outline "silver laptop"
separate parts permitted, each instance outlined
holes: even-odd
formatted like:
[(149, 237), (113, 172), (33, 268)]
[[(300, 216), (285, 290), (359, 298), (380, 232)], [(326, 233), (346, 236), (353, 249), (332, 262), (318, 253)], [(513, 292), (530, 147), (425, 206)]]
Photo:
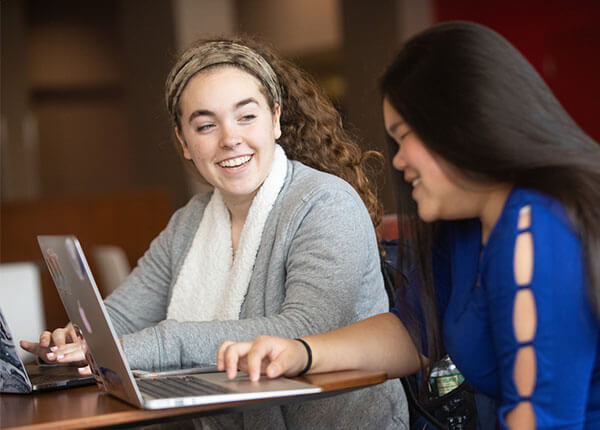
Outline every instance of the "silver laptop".
[(17, 352), (12, 334), (5, 318), (0, 308), (0, 393), (27, 393), (94, 384), (94, 378), (81, 376), (74, 367), (51, 365), (25, 365)]
[(73, 236), (38, 236), (38, 241), (43, 255), (69, 317), (87, 350), (86, 357), (99, 386), (111, 394), (137, 407), (148, 409), (152, 409), (242, 401), (267, 398), (312, 394), (320, 392), (321, 388), (304, 382), (283, 378), (269, 380), (265, 378), (257, 382), (251, 382), (246, 374), (239, 374), (237, 378), (229, 380), (224, 372), (190, 374), (189, 370), (182, 370), (184, 374), (167, 376), (151, 373), (146, 377), (136, 379), (128, 365), (78, 240)]

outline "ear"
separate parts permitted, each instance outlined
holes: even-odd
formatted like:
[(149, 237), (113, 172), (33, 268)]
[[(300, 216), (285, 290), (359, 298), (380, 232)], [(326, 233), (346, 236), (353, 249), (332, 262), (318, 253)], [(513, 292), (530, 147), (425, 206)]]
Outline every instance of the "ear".
[(274, 135), (275, 139), (279, 139), (281, 136), (280, 115), (281, 111), (280, 106), (278, 103), (275, 107), (273, 115), (273, 119)]
[(177, 138), (179, 142), (182, 147), (183, 153), (185, 159), (189, 160), (193, 159), (188, 149), (188, 147), (185, 141), (181, 135), (179, 130), (177, 126), (175, 126), (174, 129)]

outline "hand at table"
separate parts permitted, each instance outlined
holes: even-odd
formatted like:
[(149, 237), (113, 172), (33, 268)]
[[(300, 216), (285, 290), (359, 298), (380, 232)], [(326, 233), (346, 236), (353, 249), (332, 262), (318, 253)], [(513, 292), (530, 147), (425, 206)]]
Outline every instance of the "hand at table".
[(88, 375), (92, 372), (87, 364), (84, 347), (82, 343), (79, 339), (73, 326), (68, 327), (56, 329), (52, 332), (48, 331), (44, 331), (40, 336), (39, 342), (31, 342), (24, 340), (20, 340), (20, 346), (25, 350), (39, 357), (42, 362), (47, 363), (67, 364), (79, 366), (79, 372), (83, 375)]
[(252, 381), (258, 381), (262, 373), (271, 379), (280, 376), (296, 376), (305, 368), (308, 359), (306, 349), (299, 341), (284, 338), (268, 336), (261, 336), (251, 342), (243, 342), (235, 343), (231, 341), (224, 341), (219, 348), (217, 355), (217, 366), (220, 371), (225, 370), (230, 380), (235, 377), (238, 369), (248, 373)]

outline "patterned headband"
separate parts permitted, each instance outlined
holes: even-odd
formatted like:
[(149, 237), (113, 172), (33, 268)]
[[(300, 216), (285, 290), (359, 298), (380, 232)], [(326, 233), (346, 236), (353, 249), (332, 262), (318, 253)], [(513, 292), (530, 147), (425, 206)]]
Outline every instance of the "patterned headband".
[(178, 117), (177, 109), (181, 95), (189, 80), (199, 72), (213, 66), (229, 64), (235, 66), (240, 67), (258, 78), (269, 94), (273, 102), (281, 106), (281, 90), (277, 76), (272, 68), (264, 58), (249, 47), (230, 41), (214, 41), (201, 44), (193, 47), (184, 52), (167, 78), (166, 87), (166, 102), (168, 110), (174, 120)]

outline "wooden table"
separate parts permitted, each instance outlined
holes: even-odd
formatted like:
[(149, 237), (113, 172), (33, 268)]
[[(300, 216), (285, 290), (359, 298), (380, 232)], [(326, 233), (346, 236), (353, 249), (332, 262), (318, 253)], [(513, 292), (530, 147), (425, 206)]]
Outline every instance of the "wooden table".
[(229, 403), (157, 410), (140, 410), (91, 386), (29, 395), (0, 394), (0, 429), (76, 429), (120, 426), (118, 427), (145, 425), (152, 423), (184, 419), (214, 414), (268, 407), (285, 403), (317, 399), (384, 382), (386, 378), (385, 372), (355, 371), (343, 371), (321, 374), (307, 375), (297, 379), (305, 381), (321, 387), (323, 391), (317, 394)]

